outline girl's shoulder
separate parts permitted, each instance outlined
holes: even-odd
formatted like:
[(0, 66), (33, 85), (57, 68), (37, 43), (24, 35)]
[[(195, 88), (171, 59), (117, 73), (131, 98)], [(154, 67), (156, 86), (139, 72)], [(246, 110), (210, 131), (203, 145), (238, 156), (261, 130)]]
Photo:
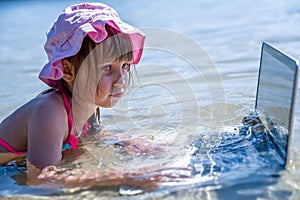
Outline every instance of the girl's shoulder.
[[(57, 113), (57, 116), (62, 116), (67, 115), (64, 107), (64, 103), (62, 98), (59, 92), (53, 91), (55, 92), (48, 93), (43, 95), (39, 95), (38, 97), (32, 99), (18, 108), (14, 111), (1, 122), (2, 126), (4, 126), (6, 130), (9, 127), (14, 127), (11, 125), (16, 124), (18, 124), (19, 129), (24, 129), (27, 125), (28, 122), (33, 115), (38, 116), (45, 117), (50, 114), (51, 115)], [(15, 131), (17, 130), (12, 130)]]
[(21, 149), (25, 149), (28, 136), (33, 133), (38, 132), (43, 135), (51, 134), (59, 132), (63, 132), (62, 137), (66, 138), (68, 134), (68, 124), (67, 119), (68, 119), (66, 110), (64, 106), (64, 102), (59, 92), (53, 92), (46, 94), (42, 95), (35, 98), (26, 103), (17, 109), (2, 121), (0, 125), (0, 131), (2, 139), (4, 139), (10, 144)]
[(28, 106), (31, 111), (31, 113), (39, 115), (44, 118), (55, 117), (59, 118), (61, 117), (65, 118), (67, 115), (63, 99), (61, 93), (57, 91), (54, 91), (49, 93), (41, 95), (31, 100), (28, 104)]
[(44, 94), (37, 97), (27, 104), (31, 110), (30, 118), (28, 120), (28, 127), (32, 127), (34, 130), (39, 131), (44, 130), (42, 131), (48, 134), (54, 134), (64, 132), (64, 139), (66, 139), (68, 135), (68, 116), (61, 93), (55, 91), (50, 93)]

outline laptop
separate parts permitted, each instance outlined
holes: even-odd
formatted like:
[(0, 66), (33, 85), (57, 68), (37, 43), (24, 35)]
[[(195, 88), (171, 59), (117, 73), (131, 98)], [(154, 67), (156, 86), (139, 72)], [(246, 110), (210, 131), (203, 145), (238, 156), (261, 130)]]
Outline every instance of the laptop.
[(289, 154), (289, 147), (291, 142), (292, 134), (293, 118), (294, 106), (296, 98), (297, 81), (298, 73), (298, 60), (295, 59), (265, 42), (263, 42), (261, 52), (258, 82), (256, 95), (255, 110), (259, 115), (262, 121), (274, 140), (275, 143), (278, 143), (279, 150), (285, 154), (282, 154), (286, 157), (284, 166), (290, 161)]

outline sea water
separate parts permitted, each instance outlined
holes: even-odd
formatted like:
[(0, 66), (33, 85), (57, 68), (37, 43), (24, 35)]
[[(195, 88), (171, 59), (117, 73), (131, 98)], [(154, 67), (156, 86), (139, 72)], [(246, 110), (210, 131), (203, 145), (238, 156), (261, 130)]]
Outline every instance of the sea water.
[[(300, 171), (299, 101), (296, 99), (291, 149), (291, 163), (284, 170), (282, 152), (277, 151), (276, 142), (266, 134), (256, 116), (252, 114), (254, 106), (261, 42), (267, 41), (295, 58), (299, 58), (300, 52), (299, 22), (300, 18), (299, 2), (293, 1), (241, 1), (221, 2), (212, 0), (198, 1), (166, 1), (156, 2), (127, 0), (129, 1), (102, 1), (116, 9), (125, 21), (142, 29), (147, 35), (144, 54), (140, 64), (136, 66), (137, 73), (133, 72), (134, 78), (134, 85), (129, 93), (115, 108), (102, 110), (101, 122), (105, 131), (110, 132), (126, 133), (136, 137), (154, 138), (154, 142), (170, 144), (168, 153), (160, 156), (141, 155), (136, 157), (129, 157), (106, 148), (104, 144), (85, 141), (83, 147), (89, 154), (84, 154), (74, 162), (87, 169), (97, 169), (102, 166), (122, 168), (126, 167), (134, 171), (144, 167), (153, 167), (160, 163), (167, 170), (160, 173), (170, 173), (167, 169), (178, 167), (189, 167), (192, 178), (185, 178), (187, 171), (178, 169), (171, 172), (179, 175), (181, 181), (167, 182), (152, 192), (138, 188), (93, 186), (88, 188), (64, 188), (52, 186), (26, 186), (25, 179), (26, 171), (24, 165), (11, 164), (0, 168), (0, 196), (16, 196), (16, 200), (22, 195), (29, 199), (44, 195), (59, 199), (62, 194), (64, 199), (100, 198), (172, 199), (176, 198), (189, 199), (209, 198), (214, 199), (299, 199)], [(0, 1), (1, 12), (0, 55), (0, 101), (0, 120), (47, 87), (37, 77), (38, 73), (47, 60), (43, 47), (45, 40), (45, 33), (61, 11), (67, 6), (80, 1)], [(108, 158), (101, 154), (102, 149), (109, 153)]]

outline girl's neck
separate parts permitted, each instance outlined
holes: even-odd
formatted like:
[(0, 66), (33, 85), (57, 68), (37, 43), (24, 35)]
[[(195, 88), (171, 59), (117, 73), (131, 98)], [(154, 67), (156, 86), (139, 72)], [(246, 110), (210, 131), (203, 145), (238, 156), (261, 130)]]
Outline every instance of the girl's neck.
[(72, 94), (71, 90), (68, 86), (65, 81), (62, 80), (60, 85), (59, 88), (62, 92), (64, 92), (69, 100), (69, 102), (71, 102)]

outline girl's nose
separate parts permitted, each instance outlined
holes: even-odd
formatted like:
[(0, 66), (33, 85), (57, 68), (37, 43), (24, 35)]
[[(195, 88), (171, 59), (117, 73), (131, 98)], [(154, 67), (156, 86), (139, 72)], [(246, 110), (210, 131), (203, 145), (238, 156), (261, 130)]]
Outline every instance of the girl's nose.
[(126, 75), (123, 71), (121, 67), (121, 71), (120, 69), (116, 76), (116, 79), (113, 85), (115, 87), (125, 86), (126, 82)]

